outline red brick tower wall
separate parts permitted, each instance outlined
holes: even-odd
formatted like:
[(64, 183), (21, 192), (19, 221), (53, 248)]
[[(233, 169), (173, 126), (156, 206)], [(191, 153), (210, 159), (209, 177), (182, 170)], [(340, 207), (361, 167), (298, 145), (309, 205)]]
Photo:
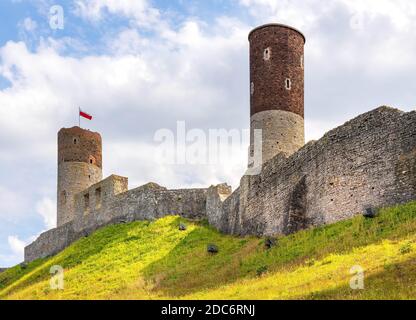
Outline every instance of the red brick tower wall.
[(304, 130), (304, 52), (305, 38), (302, 33), (291, 27), (279, 24), (268, 24), (255, 29), (249, 34), (250, 50), (250, 94), (251, 132), (249, 156), (249, 168), (257, 168), (280, 153), (289, 156), (301, 148), (305, 143)]
[[(271, 24), (256, 28), (249, 34), (250, 50), (250, 77), (252, 86), (251, 103), (251, 115), (262, 111), (273, 110), (282, 110), (292, 112), (304, 118), (304, 52), (305, 38), (302, 33), (290, 27), (278, 24)], [(291, 86), (290, 91), (286, 87), (286, 80), (290, 78)]]
[(96, 165), (97, 167), (102, 168), (102, 139), (100, 133), (93, 132), (76, 127), (67, 129), (67, 128), (61, 129), (58, 134), (58, 164), (65, 162), (83, 162)]

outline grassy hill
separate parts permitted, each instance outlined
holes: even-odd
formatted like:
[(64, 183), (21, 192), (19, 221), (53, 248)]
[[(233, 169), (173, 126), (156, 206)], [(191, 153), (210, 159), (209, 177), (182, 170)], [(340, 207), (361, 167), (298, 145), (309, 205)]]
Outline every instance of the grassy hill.
[[(109, 226), (98, 231), (89, 237), (81, 239), (56, 256), (12, 268), (0, 274), (0, 299), (416, 299), (416, 202), (382, 210), (376, 219), (366, 219), (360, 216), (350, 220), (280, 238), (272, 249), (266, 249), (265, 240), (252, 237), (240, 238), (220, 234), (205, 223), (195, 223), (176, 217), (167, 217), (154, 222), (139, 222)], [(61, 265), (65, 271), (65, 290), (50, 290), (50, 268), (55, 265)], [(351, 290), (349, 284), (351, 278), (350, 269), (358, 264), (365, 270), (365, 290)], [(217, 254), (207, 254), (207, 244), (214, 244), (220, 249)], [(181, 222), (187, 225), (187, 231), (180, 231), (178, 227)]]

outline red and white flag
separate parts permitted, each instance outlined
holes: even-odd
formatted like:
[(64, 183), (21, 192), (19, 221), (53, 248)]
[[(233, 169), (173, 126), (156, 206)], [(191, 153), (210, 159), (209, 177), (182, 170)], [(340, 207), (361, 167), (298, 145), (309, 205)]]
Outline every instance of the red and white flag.
[(79, 110), (79, 116), (85, 118), (89, 120), (92, 120), (93, 117), (89, 114), (85, 112), (80, 109)]

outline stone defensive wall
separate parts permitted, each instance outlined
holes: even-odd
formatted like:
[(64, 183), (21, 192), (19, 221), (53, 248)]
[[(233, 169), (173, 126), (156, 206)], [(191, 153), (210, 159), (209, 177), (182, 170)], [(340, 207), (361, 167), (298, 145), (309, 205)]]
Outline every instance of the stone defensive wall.
[(364, 114), (329, 132), (319, 141), (310, 142), (289, 158), (279, 154), (263, 165), (262, 173), (257, 176), (244, 176), (238, 189), (233, 193), (225, 186), (211, 187), (208, 192), (207, 205), (207, 214), (209, 223), (225, 233), (244, 235), (250, 234), (259, 235), (269, 235), (288, 234), (305, 228), (327, 224), (350, 218), (369, 209), (408, 202), (416, 199), (416, 112), (405, 113), (388, 107), (382, 107)]
[(90, 234), (101, 227), (111, 224), (132, 222), (138, 220), (153, 220), (168, 215), (179, 215), (186, 218), (198, 220), (206, 217), (206, 203), (207, 189), (194, 189), (170, 190), (152, 183), (143, 186), (132, 190), (128, 190), (128, 179), (123, 177), (113, 175), (76, 195), (75, 205), (76, 211), (74, 220), (40, 235), (36, 241), (25, 248), (25, 261), (28, 262), (53, 255), (61, 251), (75, 241)]
[(283, 152), (264, 164), (260, 175), (254, 176), (244, 176), (241, 180), (240, 187), (233, 192), (230, 187), (225, 184), (204, 189), (169, 190), (152, 183), (128, 191), (128, 179), (113, 175), (76, 195), (74, 220), (55, 229), (46, 232), (25, 249), (25, 262), (56, 254), (79, 238), (87, 236), (97, 229), (108, 224), (132, 222), (138, 220), (152, 220), (168, 215), (178, 215), (191, 219), (208, 219), (209, 223), (221, 231), (229, 234), (266, 236), (288, 234), (307, 228), (331, 223), (350, 218), (367, 210), (416, 200), (416, 112), (407, 113), (388, 107), (382, 107), (362, 115), (327, 133), (320, 140), (310, 142), (288, 158)]

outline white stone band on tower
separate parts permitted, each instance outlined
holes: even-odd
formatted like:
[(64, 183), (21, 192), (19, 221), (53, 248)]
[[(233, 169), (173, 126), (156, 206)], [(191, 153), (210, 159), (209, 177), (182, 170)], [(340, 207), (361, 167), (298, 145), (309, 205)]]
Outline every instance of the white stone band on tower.
[[(302, 33), (291, 27), (279, 24), (268, 24), (255, 29), (249, 34), (250, 50), (250, 97), (251, 119), (250, 123), (251, 131), (249, 157), (249, 167), (262, 164), (268, 161), (281, 152), (286, 156), (290, 156), (305, 144), (304, 123), (304, 52), (305, 38)], [(256, 139), (256, 131), (261, 133), (261, 161), (253, 161), (253, 157), (256, 157), (255, 150), (259, 150)]]
[(250, 122), (251, 133), (250, 148), (250, 155), (254, 156), (254, 130), (262, 130), (262, 164), (268, 161), (278, 154), (283, 153), (287, 156), (291, 155), (301, 148), (305, 143), (304, 120), (301, 116), (291, 112), (280, 110), (269, 110), (260, 112), (253, 115)]

